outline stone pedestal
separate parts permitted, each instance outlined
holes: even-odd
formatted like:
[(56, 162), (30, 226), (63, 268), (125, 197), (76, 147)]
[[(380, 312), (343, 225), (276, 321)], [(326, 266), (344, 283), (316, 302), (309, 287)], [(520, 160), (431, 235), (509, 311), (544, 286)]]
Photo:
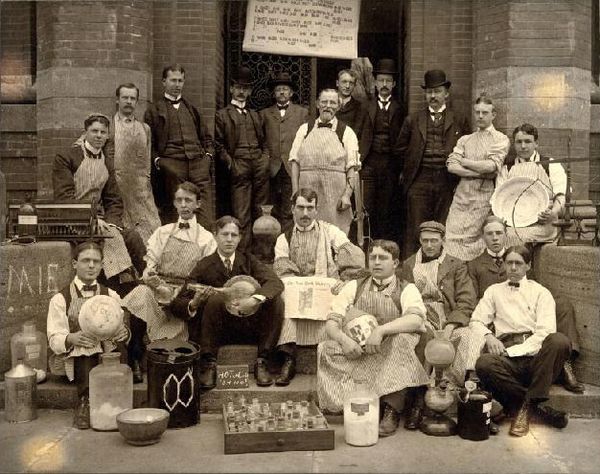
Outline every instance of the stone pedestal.
[(10, 367), (10, 339), (12, 335), (20, 331), (24, 322), (31, 320), (35, 321), (37, 329), (45, 333), (49, 299), (57, 292), (69, 283), (73, 274), (71, 251), (70, 243), (64, 242), (39, 242), (33, 244), (25, 245), (11, 244), (0, 247), (0, 378)]

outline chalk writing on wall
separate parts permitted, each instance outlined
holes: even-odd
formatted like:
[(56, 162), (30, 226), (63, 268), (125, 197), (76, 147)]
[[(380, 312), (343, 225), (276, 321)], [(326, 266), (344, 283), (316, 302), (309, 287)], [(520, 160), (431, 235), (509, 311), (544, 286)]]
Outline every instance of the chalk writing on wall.
[(243, 45), (243, 50), (249, 52), (262, 52), (274, 54), (352, 59), (356, 58), (358, 50), (357, 45), (360, 5), (360, 0), (249, 0), (248, 4)]

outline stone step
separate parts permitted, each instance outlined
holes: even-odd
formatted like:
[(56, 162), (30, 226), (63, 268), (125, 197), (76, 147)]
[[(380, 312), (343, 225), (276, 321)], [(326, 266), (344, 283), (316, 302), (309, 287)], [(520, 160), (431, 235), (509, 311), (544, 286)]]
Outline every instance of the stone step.
[[(255, 396), (262, 402), (280, 402), (288, 400), (298, 401), (308, 399), (316, 399), (316, 375), (300, 374), (295, 377), (288, 387), (256, 387), (253, 377), (250, 377), (250, 387), (246, 389), (213, 390), (202, 393), (201, 398), (201, 412), (220, 413), (222, 404), (231, 399), (235, 401), (242, 394), (249, 402)], [(600, 387), (587, 384), (585, 394), (573, 394), (556, 385), (551, 388), (549, 404), (555, 408), (566, 411), (574, 417), (600, 418)], [(51, 375), (46, 382), (37, 386), (37, 408), (70, 409), (74, 407), (77, 400), (76, 387), (63, 381), (61, 378)], [(134, 407), (144, 407), (147, 399), (147, 387), (146, 382), (134, 385)], [(5, 401), (5, 382), (0, 382), (0, 407), (4, 407)], [(449, 408), (449, 413), (453, 415), (456, 411), (456, 406)]]
[[(218, 365), (229, 365), (248, 364), (250, 373), (253, 371), (253, 367), (257, 354), (257, 350), (256, 346), (250, 345), (226, 345), (219, 348), (218, 361)], [(298, 346), (297, 355), (297, 374), (316, 374), (317, 367), (316, 346)]]

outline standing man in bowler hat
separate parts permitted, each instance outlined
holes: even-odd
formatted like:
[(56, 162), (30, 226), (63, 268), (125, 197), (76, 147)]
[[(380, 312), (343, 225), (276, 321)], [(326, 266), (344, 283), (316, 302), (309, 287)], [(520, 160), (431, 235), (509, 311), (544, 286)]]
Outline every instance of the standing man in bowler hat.
[(217, 172), (217, 189), (220, 215), (227, 213), (230, 198), (232, 214), (240, 221), (241, 242), (239, 250), (248, 251), (251, 241), (251, 222), (261, 216), (261, 205), (266, 205), (269, 201), (269, 155), (265, 139), (262, 120), (257, 112), (246, 107), (252, 90), (251, 69), (241, 66), (233, 76), (230, 88), (231, 102), (225, 107), (217, 111), (215, 121), (215, 146), (221, 165)]
[(418, 249), (418, 226), (425, 221), (445, 222), (452, 201), (454, 190), (458, 181), (457, 177), (447, 171), (446, 160), (460, 137), (470, 132), (467, 119), (448, 107), (449, 91), (451, 84), (444, 71), (436, 69), (427, 71), (424, 76), (424, 82), (421, 86), (424, 90), (427, 107), (406, 117), (397, 140), (396, 148), (401, 158), (403, 165), (400, 183), (405, 202), (406, 216), (404, 243), (404, 255), (412, 255)]
[(392, 199), (393, 194), (400, 170), (400, 164), (397, 158), (393, 154), (393, 145), (401, 126), (403, 113), (399, 103), (392, 98), (392, 92), (396, 84), (395, 80), (397, 73), (394, 60), (390, 59), (381, 59), (374, 71), (376, 88), (378, 93), (377, 98), (370, 101), (367, 107), (372, 129), (372, 135), (370, 147), (361, 158), (361, 178), (363, 182), (363, 199), (365, 207), (370, 216), (371, 237), (375, 239), (390, 239), (395, 238), (393, 227), (390, 223), (395, 219), (390, 216), (395, 214)]
[(294, 93), (294, 86), (289, 73), (285, 72), (279, 72), (272, 81), (273, 94), (276, 100), (275, 104), (260, 111), (260, 116), (264, 124), (265, 138), (270, 156), (269, 168), (270, 176), (270, 197), (274, 207), (273, 216), (278, 219), (284, 229), (291, 226), (292, 222), (291, 203), (292, 190), (291, 177), (291, 166), (289, 162), (289, 153), (298, 128), (308, 120), (308, 111), (305, 107), (292, 103), (291, 99)]

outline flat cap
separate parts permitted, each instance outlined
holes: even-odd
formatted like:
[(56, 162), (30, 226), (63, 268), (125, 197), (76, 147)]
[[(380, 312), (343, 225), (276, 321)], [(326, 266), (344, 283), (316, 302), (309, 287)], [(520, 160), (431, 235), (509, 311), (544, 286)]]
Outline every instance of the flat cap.
[(445, 226), (442, 224), (438, 222), (434, 221), (427, 221), (422, 223), (421, 223), (419, 227), (419, 232), (428, 231), (437, 232), (441, 234), (443, 237), (445, 234)]

